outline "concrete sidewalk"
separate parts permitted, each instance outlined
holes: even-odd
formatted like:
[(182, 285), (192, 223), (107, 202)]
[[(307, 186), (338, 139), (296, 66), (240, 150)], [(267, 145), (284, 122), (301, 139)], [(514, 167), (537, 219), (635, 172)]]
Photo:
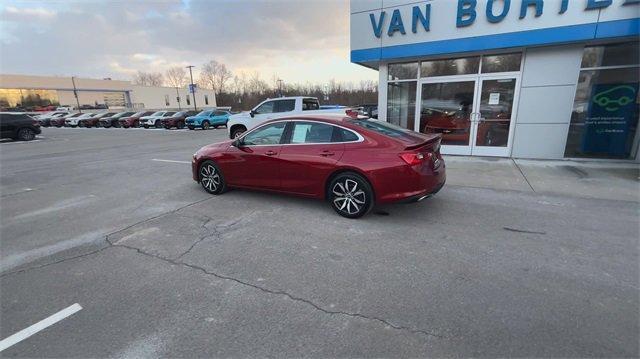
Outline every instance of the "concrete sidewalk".
[(447, 184), (473, 187), (555, 194), (577, 197), (631, 201), (640, 202), (640, 164), (635, 163), (557, 160), (528, 160), (482, 157), (452, 156), (445, 156), (445, 161), (447, 165)]

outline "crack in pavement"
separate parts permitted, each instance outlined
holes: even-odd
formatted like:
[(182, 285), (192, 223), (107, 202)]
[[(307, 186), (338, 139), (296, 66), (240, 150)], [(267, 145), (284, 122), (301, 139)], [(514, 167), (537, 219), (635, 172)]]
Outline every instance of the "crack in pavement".
[(157, 255), (145, 252), (136, 247), (120, 244), (114, 244), (113, 247), (121, 247), (135, 251), (142, 255), (157, 259), (175, 265), (187, 267), (215, 277), (224, 280), (232, 281), (241, 285), (250, 287), (272, 295), (280, 295), (285, 296), (294, 301), (304, 303), (326, 314), (333, 315), (341, 315), (373, 321), (381, 323), (389, 327), (394, 329), (437, 338), (444, 339), (445, 337), (435, 333), (425, 330), (412, 328), (391, 323), (385, 319), (373, 316), (368, 316), (360, 313), (356, 313), (326, 309), (308, 299), (295, 296), (285, 291), (279, 290), (274, 290), (256, 285), (236, 278), (210, 271), (202, 267), (182, 261), (175, 260)]
[[(111, 242), (110, 237), (133, 227), (176, 212), (193, 205), (209, 200), (211, 198), (207, 198), (159, 215), (152, 217), (105, 235), (106, 246), (96, 250), (73, 256), (62, 258), (55, 261), (10, 272), (0, 274), (0, 278), (7, 276), (45, 267), (97, 254), (107, 249), (118, 247), (134, 251), (142, 255), (162, 261), (171, 264), (185, 267), (190, 269), (199, 271), (207, 275), (213, 276), (221, 280), (231, 281), (241, 285), (255, 289), (267, 294), (284, 296), (295, 302), (303, 303), (323, 313), (330, 315), (341, 315), (376, 322), (393, 329), (440, 339), (444, 339), (445, 337), (436, 333), (421, 329), (417, 329), (392, 323), (384, 318), (351, 312), (326, 309), (320, 305), (308, 299), (302, 298), (282, 290), (275, 290), (264, 287), (229, 276), (222, 274), (210, 271), (203, 267), (182, 261), (181, 258), (190, 252), (200, 243), (206, 239), (212, 237), (220, 238), (222, 234), (217, 228), (229, 228), (239, 223), (244, 219), (253, 214), (253, 212), (229, 223), (215, 226), (211, 232), (201, 237), (192, 244), (188, 249), (175, 259), (169, 258), (146, 252), (136, 247)], [(200, 226), (204, 229), (213, 219), (206, 216), (207, 220)]]

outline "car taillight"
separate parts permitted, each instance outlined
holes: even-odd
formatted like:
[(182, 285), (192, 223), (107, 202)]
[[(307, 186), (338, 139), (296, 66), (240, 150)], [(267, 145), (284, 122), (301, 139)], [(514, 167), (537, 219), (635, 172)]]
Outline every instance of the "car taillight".
[(347, 109), (345, 112), (347, 116), (351, 117), (352, 118), (357, 118), (358, 116), (358, 112), (355, 110), (351, 109)]
[(404, 153), (400, 154), (400, 156), (407, 164), (411, 166), (421, 164), (425, 159), (425, 157), (423, 153), (410, 152), (406, 153)]

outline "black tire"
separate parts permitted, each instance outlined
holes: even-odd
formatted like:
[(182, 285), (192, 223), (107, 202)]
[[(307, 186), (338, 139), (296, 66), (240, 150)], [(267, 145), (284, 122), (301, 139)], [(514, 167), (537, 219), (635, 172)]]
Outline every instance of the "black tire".
[(145, 124), (142, 126), (146, 129), (150, 128), (149, 127), (149, 125)]
[(213, 161), (207, 160), (200, 165), (198, 173), (199, 177), (199, 181), (201, 185), (208, 193), (216, 195), (223, 194), (226, 190), (226, 183), (223, 175), (219, 168)]
[(26, 128), (20, 128), (17, 133), (16, 139), (18, 140), (25, 141), (29, 141), (34, 140), (36, 135), (34, 131), (32, 129), (28, 128), (24, 127)]
[(193, 126), (188, 126), (188, 129), (191, 130), (195, 130), (195, 127)]
[(184, 121), (178, 121), (176, 126), (178, 130), (179, 129), (183, 129), (185, 128), (185, 124)]
[(337, 175), (330, 183), (327, 189), (327, 197), (330, 201), (332, 208), (341, 216), (352, 219), (361, 217), (369, 212), (373, 208), (374, 202), (374, 196), (373, 191), (368, 181), (359, 174), (351, 172), (346, 172)]
[(245, 131), (246, 133), (246, 129), (242, 127), (240, 127), (233, 130), (231, 136), (234, 139), (240, 137)]
[(121, 122), (117, 121), (113, 123), (112, 127), (117, 128), (121, 127), (120, 123)]
[(155, 122), (155, 128), (157, 128), (158, 129), (163, 127), (163, 125), (162, 121), (158, 120), (156, 121)]
[(203, 130), (208, 130), (210, 126), (209, 122), (207, 121), (203, 121), (201, 126)]

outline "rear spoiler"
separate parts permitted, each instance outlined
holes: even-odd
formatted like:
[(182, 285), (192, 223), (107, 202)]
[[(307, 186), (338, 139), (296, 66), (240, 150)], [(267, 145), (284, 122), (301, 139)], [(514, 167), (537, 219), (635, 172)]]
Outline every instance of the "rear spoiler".
[(429, 136), (429, 138), (425, 138), (425, 141), (405, 147), (405, 150), (413, 150), (425, 147), (430, 147), (430, 150), (434, 152), (438, 150), (440, 146), (442, 135), (440, 134), (429, 134), (424, 137)]

